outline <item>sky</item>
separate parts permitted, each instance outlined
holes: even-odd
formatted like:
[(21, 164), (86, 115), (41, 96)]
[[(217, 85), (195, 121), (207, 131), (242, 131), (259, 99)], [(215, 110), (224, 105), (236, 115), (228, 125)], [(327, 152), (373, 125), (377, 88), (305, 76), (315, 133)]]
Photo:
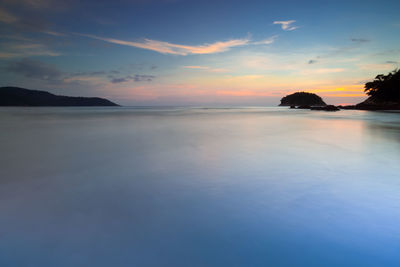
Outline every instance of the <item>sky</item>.
[(16, 86), (70, 96), (95, 96), (104, 97), (123, 105), (228, 105), (265, 106), (277, 105), (283, 96), (298, 91), (317, 92), (328, 104), (348, 104), (357, 103), (367, 98), (363, 91), (365, 82), (373, 79), (377, 74), (386, 73), (400, 67), (400, 0), (368, 1), (330, 1), (316, 0), (302, 1), (168, 0), (59, 0), (0, 0), (0, 86)]

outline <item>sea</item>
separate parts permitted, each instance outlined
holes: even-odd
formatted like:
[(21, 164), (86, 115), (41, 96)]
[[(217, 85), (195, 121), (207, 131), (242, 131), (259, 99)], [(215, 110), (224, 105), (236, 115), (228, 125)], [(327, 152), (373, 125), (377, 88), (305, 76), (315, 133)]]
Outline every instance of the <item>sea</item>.
[(347, 110), (331, 112), (290, 109), (286, 107), (102, 107), (91, 108), (38, 107), (2, 107), (0, 111), (0, 266), (74, 266), (219, 266), (263, 266), (400, 266), (400, 113)]

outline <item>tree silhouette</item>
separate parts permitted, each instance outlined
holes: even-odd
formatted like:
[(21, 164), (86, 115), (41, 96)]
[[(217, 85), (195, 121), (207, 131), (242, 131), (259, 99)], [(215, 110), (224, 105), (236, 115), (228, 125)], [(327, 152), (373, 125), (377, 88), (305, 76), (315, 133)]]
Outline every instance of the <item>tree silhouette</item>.
[(373, 81), (365, 83), (365, 90), (366, 94), (374, 98), (379, 100), (394, 101), (400, 101), (400, 70), (398, 68), (386, 75), (381, 74), (377, 75)]

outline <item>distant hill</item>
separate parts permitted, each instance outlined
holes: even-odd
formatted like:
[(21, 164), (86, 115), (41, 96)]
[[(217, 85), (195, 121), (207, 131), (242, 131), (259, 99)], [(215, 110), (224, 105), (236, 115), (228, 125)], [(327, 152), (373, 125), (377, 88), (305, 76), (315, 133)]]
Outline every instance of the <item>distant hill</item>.
[(303, 92), (297, 92), (286, 96), (281, 99), (281, 104), (278, 106), (326, 106), (326, 104), (322, 99), (322, 98), (317, 95), (313, 93)]
[(16, 87), (0, 87), (0, 106), (118, 106), (118, 105), (106, 99), (95, 97), (77, 97), (63, 96), (55, 95), (45, 91), (33, 90)]

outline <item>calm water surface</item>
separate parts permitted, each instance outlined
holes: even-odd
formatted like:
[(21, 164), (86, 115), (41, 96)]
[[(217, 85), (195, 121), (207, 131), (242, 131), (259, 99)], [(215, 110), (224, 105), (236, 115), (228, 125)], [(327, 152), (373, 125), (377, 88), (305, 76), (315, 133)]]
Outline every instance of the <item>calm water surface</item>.
[(0, 108), (0, 266), (315, 266), (400, 266), (400, 113), (342, 111), (333, 113), (292, 110), (285, 108), (241, 108), (229, 109), (173, 108)]

